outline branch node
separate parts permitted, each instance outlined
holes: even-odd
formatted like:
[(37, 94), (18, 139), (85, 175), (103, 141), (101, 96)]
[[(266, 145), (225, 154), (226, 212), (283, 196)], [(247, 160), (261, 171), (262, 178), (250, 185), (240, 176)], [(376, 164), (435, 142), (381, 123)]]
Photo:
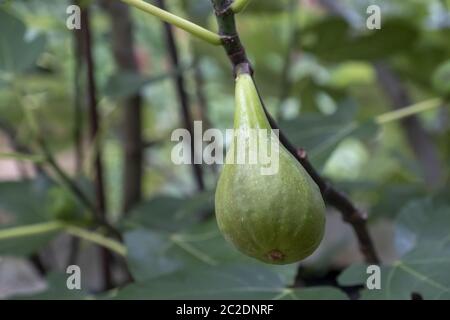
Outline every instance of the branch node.
[(215, 1), (213, 0), (214, 4), (213, 3), (214, 8), (214, 12), (216, 16), (221, 16), (230, 15), (234, 14), (234, 13), (231, 8), (233, 3), (233, 0), (228, 0), (222, 1), (222, 3), (219, 2), (221, 1)]
[(238, 75), (243, 74), (248, 74), (252, 76), (254, 72), (252, 67), (250, 63), (247, 60), (246, 62), (235, 65), (233, 69), (235, 79)]
[(355, 210), (351, 212), (345, 215), (344, 215), (343, 219), (348, 223), (354, 225), (358, 224), (365, 223), (367, 219), (367, 215), (365, 212), (357, 211), (359, 210)]
[(297, 151), (297, 154), (300, 159), (307, 160), (308, 156), (307, 158), (307, 153), (305, 149), (301, 148), (300, 147)]

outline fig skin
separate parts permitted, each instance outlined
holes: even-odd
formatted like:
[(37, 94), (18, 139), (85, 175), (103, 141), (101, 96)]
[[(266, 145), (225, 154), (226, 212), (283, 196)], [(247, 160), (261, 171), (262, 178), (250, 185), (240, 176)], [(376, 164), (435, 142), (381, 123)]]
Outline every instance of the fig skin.
[[(228, 158), (233, 156), (236, 147), (234, 140), (227, 155), (227, 160), (218, 182), (215, 199), (216, 215), (218, 225), (225, 238), (244, 254), (270, 264), (287, 264), (297, 262), (311, 255), (319, 245), (324, 235), (325, 223), (325, 206), (319, 188), (302, 166), (280, 143), (279, 148), (279, 172), (273, 175), (261, 175), (261, 164), (229, 164)], [(235, 129), (239, 129), (238, 134), (246, 134), (247, 129), (270, 129), (270, 125), (266, 117), (251, 76), (247, 74), (239, 74), (236, 80), (236, 98)], [(279, 139), (275, 136), (267, 135), (269, 139)]]

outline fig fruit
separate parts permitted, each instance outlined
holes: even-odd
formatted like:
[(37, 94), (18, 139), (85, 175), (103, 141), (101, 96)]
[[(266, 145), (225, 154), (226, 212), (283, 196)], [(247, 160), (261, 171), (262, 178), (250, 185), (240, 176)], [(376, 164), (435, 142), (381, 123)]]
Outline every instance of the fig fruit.
[[(279, 141), (277, 136), (273, 133), (252, 78), (249, 74), (243, 73), (236, 77), (235, 100), (236, 106), (234, 124), (234, 136), (226, 157), (226, 162), (218, 182), (215, 198), (216, 216), (219, 228), (226, 239), (246, 255), (271, 264), (287, 264), (296, 262), (310, 256), (319, 245), (323, 237), (325, 225), (325, 206), (319, 188), (302, 166)], [(271, 146), (271, 155), (278, 163), (277, 172), (273, 174), (261, 174), (268, 164), (262, 163), (259, 152), (256, 163), (235, 161), (235, 155), (239, 150), (249, 152), (251, 145), (249, 140), (251, 129), (263, 130), (269, 133), (263, 136), (267, 144)], [(244, 141), (244, 147), (238, 146), (238, 141)], [(278, 148), (273, 148), (275, 142)]]

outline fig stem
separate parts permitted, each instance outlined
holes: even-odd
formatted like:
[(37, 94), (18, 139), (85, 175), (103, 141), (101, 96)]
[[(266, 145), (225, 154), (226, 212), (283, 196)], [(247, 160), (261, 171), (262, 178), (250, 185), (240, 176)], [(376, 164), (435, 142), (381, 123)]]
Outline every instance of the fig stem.
[(215, 45), (221, 45), (221, 38), (217, 34), (198, 25), (194, 23), (169, 12), (161, 9), (157, 7), (142, 0), (120, 0), (129, 5), (141, 10), (154, 16), (165, 22), (169, 23), (209, 43)]
[(239, 13), (245, 9), (250, 2), (252, 0), (234, 0), (231, 6), (231, 8), (235, 14)]
[[(297, 148), (291, 143), (273, 118), (268, 112), (260, 93), (259, 96), (272, 129), (278, 129), (280, 141), (286, 148), (301, 164), (318, 186), (326, 203), (335, 208), (342, 214), (344, 220), (352, 226), (358, 240), (360, 249), (367, 263), (378, 264), (380, 261), (373, 242), (367, 227), (367, 217), (365, 213), (354, 205), (348, 196), (337, 190), (321, 176), (309, 161), (305, 150)], [(219, 34), (222, 39), (222, 45), (226, 52), (233, 67), (234, 77), (239, 74), (246, 73), (253, 75), (253, 71), (251, 64), (246, 55), (244, 46), (240, 40), (235, 21), (235, 13), (232, 8), (232, 4), (231, 0), (211, 0), (215, 10), (216, 18), (219, 28)]]

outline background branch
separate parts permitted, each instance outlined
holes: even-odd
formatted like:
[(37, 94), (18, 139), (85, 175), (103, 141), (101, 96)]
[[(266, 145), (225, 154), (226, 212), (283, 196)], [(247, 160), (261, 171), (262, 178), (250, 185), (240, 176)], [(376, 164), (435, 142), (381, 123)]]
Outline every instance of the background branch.
[[(126, 213), (141, 200), (142, 190), (143, 160), (141, 111), (142, 97), (137, 93), (123, 99), (123, 123), (122, 131), (123, 133), (122, 144), (124, 152), (123, 177), (123, 212)], [(111, 22), (111, 34), (112, 48), (116, 64), (119, 71), (138, 74), (139, 70), (137, 59), (134, 53), (133, 24), (131, 18), (129, 6), (117, 1), (106, 0), (101, 2), (103, 6), (109, 14)]]
[[(204, 132), (212, 127), (211, 121), (210, 121), (208, 112), (209, 106), (207, 98), (205, 91), (205, 81), (200, 62), (200, 54), (194, 49), (193, 56), (194, 74), (195, 88), (195, 92), (196, 98), (200, 113), (200, 118), (203, 124), (202, 129), (203, 129), (202, 136)], [(216, 175), (218, 171), (218, 168), (216, 164), (210, 165), (212, 173)]]
[[(185, 81), (183, 73), (181, 71), (175, 75), (175, 84), (180, 105), (180, 109), (184, 125), (184, 126), (189, 132), (192, 138), (194, 137), (193, 122), (190, 110), (190, 104), (189, 97), (186, 90)], [(164, 30), (170, 59), (173, 69), (181, 70), (180, 65), (178, 51), (171, 25), (168, 23), (164, 22)], [(198, 190), (204, 190), (205, 186), (203, 176), (203, 171), (200, 164), (195, 164), (194, 157), (195, 159), (195, 152), (194, 144), (191, 144), (191, 160), (193, 173), (197, 186)], [(157, 5), (162, 9), (165, 10), (165, 0), (156, 0)]]
[(295, 0), (290, 0), (289, 5), (289, 10), (287, 19), (287, 23), (289, 35), (288, 43), (284, 53), (283, 61), (284, 61), (283, 67), (281, 73), (279, 100), (277, 111), (277, 118), (279, 121), (282, 117), (282, 108), (285, 101), (289, 96), (289, 93), (292, 86), (290, 79), (290, 72), (292, 64), (292, 54), (296, 45), (298, 36), (298, 23), (296, 13), (299, 5), (299, 1)]
[[(82, 50), (85, 66), (86, 64), (87, 92), (89, 116), (90, 134), (91, 142), (98, 143), (95, 138), (100, 129), (100, 115), (97, 107), (96, 86), (94, 72), (95, 69), (92, 51), (92, 44), (90, 24), (90, 15), (88, 7), (82, 7), (81, 12), (81, 25), (80, 36), (82, 39)], [(96, 199), (95, 204), (95, 212), (96, 218), (104, 224), (107, 224), (106, 213), (106, 207), (103, 166), (101, 148), (98, 146), (94, 161), (94, 182)], [(100, 248), (101, 261), (102, 265), (102, 273), (105, 290), (113, 287), (112, 269), (111, 268), (112, 257), (109, 251), (104, 248)]]
[(77, 175), (80, 175), (82, 172), (83, 156), (84, 158), (83, 147), (83, 116), (82, 99), (83, 93), (81, 87), (82, 50), (82, 40), (80, 32), (74, 32), (73, 40), (74, 58), (75, 62), (74, 67), (74, 85), (73, 89), (74, 91), (73, 100), (74, 122), (73, 132), (73, 136), (75, 147), (75, 170)]

